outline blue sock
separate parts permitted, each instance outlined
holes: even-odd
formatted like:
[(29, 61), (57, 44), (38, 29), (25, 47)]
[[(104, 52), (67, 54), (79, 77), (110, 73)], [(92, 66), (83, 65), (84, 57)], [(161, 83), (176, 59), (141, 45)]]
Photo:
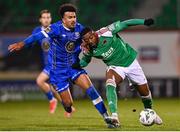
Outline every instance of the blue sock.
[(107, 110), (101, 97), (98, 93), (94, 87), (95, 86), (93, 86), (89, 87), (86, 91), (86, 94), (89, 96), (93, 103), (96, 108), (103, 117), (106, 113), (107, 115)]
[(54, 97), (52, 91), (47, 91), (49, 92), (45, 93), (49, 101), (51, 101)]

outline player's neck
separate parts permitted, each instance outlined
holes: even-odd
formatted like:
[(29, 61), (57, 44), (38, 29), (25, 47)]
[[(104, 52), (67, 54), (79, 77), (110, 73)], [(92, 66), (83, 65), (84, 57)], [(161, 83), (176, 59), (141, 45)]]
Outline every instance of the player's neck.
[(49, 26), (43, 26), (41, 27), (43, 30), (47, 28)]
[(65, 29), (69, 31), (70, 31), (70, 28), (67, 27), (63, 24), (62, 24)]
[(64, 28), (68, 31), (74, 32), (75, 28), (69, 28), (63, 24), (62, 24)]

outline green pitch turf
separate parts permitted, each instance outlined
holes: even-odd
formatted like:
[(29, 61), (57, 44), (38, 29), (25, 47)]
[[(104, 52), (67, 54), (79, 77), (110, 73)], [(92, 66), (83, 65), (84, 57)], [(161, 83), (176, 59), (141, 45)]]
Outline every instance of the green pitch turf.
[[(12, 102), (0, 103), (0, 130), (25, 130), (23, 131), (32, 130), (52, 130), (56, 131), (71, 130), (81, 131), (96, 130), (101, 131), (114, 130), (112, 131), (121, 130), (127, 131), (136, 130), (141, 130), (145, 131), (152, 130), (158, 130), (162, 131), (167, 130), (167, 131), (172, 130), (180, 130), (180, 99), (154, 99), (154, 108), (158, 114), (163, 118), (164, 124), (160, 126), (156, 125), (149, 127), (142, 126), (138, 121), (138, 117), (142, 107), (141, 101), (138, 99), (120, 99), (118, 105), (120, 116), (121, 124), (121, 128), (113, 129), (107, 129), (105, 123), (101, 117), (95, 109), (92, 104), (89, 100), (78, 100), (73, 103), (77, 111), (73, 115), (73, 117), (68, 119), (64, 117), (64, 111), (60, 104), (57, 109), (55, 114), (52, 115), (48, 114), (48, 101), (40, 101)], [(136, 112), (131, 111), (136, 108)]]

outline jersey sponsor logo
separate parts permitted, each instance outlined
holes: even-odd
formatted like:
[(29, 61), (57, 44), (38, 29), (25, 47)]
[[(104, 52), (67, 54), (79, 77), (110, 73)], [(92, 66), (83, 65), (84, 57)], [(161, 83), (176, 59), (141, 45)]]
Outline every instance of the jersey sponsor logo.
[(67, 42), (65, 46), (65, 48), (68, 53), (72, 53), (73, 52), (75, 47), (75, 43), (73, 42)]
[(111, 47), (107, 52), (101, 54), (101, 56), (105, 59), (110, 57), (114, 51), (114, 48)]

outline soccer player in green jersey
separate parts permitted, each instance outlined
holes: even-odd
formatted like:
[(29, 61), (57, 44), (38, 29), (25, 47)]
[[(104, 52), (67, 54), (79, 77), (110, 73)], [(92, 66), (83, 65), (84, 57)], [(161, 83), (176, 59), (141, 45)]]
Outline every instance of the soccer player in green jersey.
[[(149, 26), (153, 24), (155, 20), (151, 19), (131, 19), (122, 22), (118, 21), (106, 27), (102, 28), (96, 32), (89, 28), (88, 27), (83, 30), (81, 34), (83, 40), (82, 47), (84, 50), (84, 55), (80, 61), (81, 62), (74, 63), (72, 67), (75, 68), (79, 68), (86, 67), (90, 62), (92, 57), (94, 57), (103, 60), (103, 62), (107, 65), (106, 78), (106, 94), (110, 111), (112, 115), (112, 116), (118, 127), (119, 125), (119, 121), (117, 111), (117, 97), (116, 88), (118, 84), (122, 82), (125, 78), (126, 77), (132, 81), (130, 82), (132, 82), (137, 85), (137, 90), (139, 93), (142, 99), (143, 105), (144, 103), (144, 108), (148, 108), (152, 109), (152, 98), (150, 90), (147, 83), (147, 80), (141, 67), (136, 59), (137, 55), (137, 52), (127, 43), (123, 41), (123, 40), (118, 34), (121, 30), (125, 29), (130, 26), (143, 25)], [(157, 115), (156, 120), (155, 118), (154, 123), (158, 124), (162, 124), (162, 122), (161, 118)]]

